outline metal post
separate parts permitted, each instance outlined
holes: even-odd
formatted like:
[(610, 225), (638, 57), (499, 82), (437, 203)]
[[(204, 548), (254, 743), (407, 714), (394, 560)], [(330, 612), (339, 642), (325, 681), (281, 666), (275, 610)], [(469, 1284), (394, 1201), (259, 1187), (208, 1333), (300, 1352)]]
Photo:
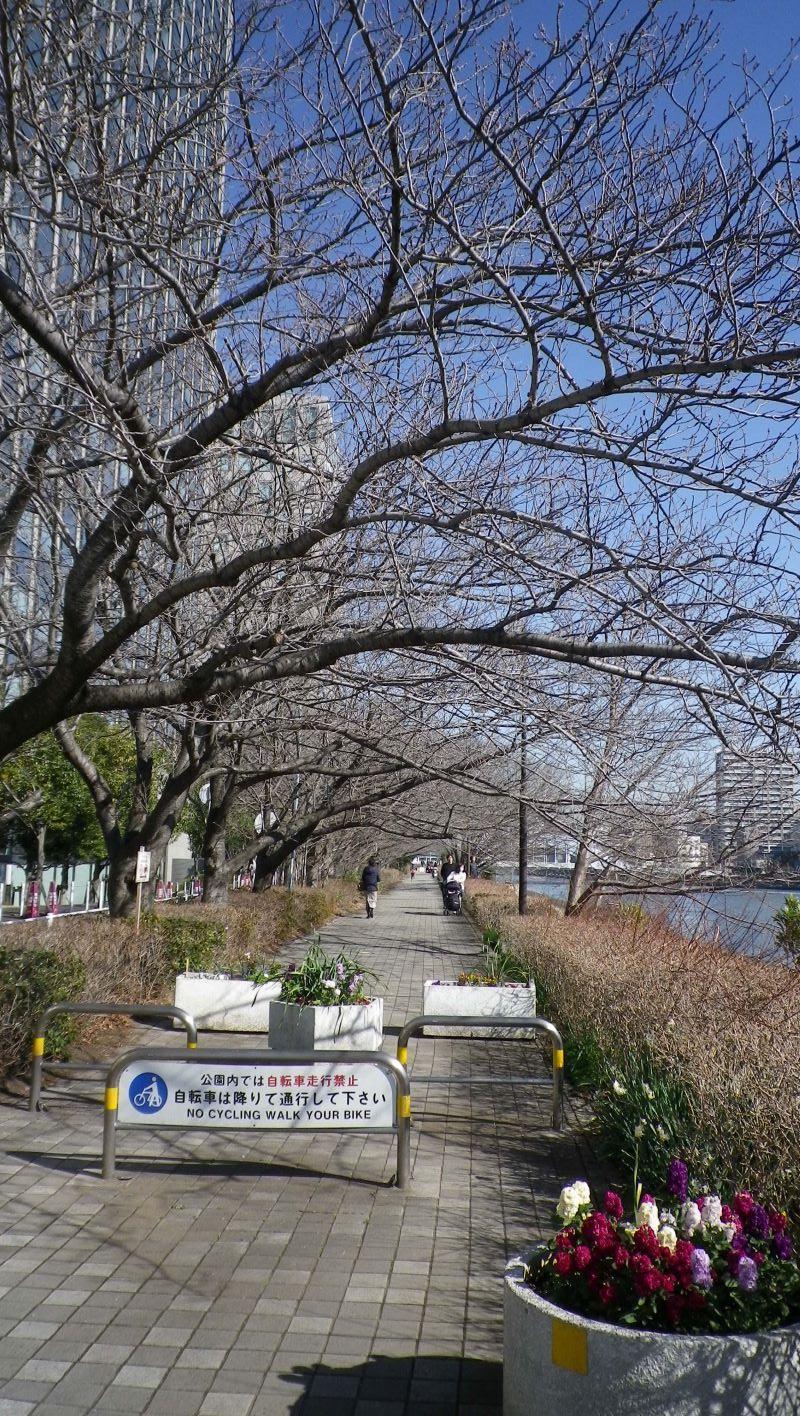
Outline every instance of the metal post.
[(521, 917), (527, 914), (528, 878), (528, 809), (526, 797), (527, 791), (527, 723), (523, 712), (521, 726), (519, 826), (518, 877), (518, 912)]
[(102, 1163), (102, 1179), (107, 1180), (115, 1178), (116, 1125), (118, 1104), (118, 1086), (106, 1083), (104, 1098), (104, 1117)]

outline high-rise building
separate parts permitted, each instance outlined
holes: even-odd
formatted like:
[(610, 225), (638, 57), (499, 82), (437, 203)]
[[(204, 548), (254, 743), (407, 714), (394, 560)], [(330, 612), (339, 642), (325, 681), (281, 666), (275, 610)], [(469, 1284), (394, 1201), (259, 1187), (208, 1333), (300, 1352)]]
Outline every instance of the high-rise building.
[(798, 825), (797, 768), (770, 747), (737, 753), (723, 748), (717, 753), (715, 775), (717, 818), (716, 846), (717, 856), (744, 858), (761, 854), (790, 843), (796, 835)]
[[(79, 361), (115, 380), (155, 341), (188, 321), (186, 303), (213, 292), (224, 182), (224, 129), (228, 96), (221, 80), (232, 37), (233, 0), (32, 0), (7, 10), (9, 63), (0, 79), (0, 145), (13, 156), (0, 170), (0, 263), (59, 332)], [(24, 676), (46, 636), (68, 565), (115, 487), (131, 473), (125, 434), (92, 391), (79, 388), (15, 322), (0, 312), (0, 488), (23, 489), (0, 579), (7, 609), (0, 632), (0, 663)], [(160, 438), (169, 438), (202, 403), (209, 357), (198, 344), (190, 343), (126, 381)]]

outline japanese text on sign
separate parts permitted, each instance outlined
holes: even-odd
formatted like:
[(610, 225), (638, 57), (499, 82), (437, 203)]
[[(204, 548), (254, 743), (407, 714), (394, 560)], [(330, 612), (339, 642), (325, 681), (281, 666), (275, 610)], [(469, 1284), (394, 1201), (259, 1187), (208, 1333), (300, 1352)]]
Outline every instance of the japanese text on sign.
[(163, 1126), (243, 1127), (286, 1129), (393, 1128), (395, 1121), (395, 1079), (373, 1063), (345, 1064), (343, 1071), (327, 1064), (318, 1068), (244, 1065), (210, 1066), (199, 1061), (158, 1061), (151, 1069), (141, 1060), (124, 1069), (119, 1078), (118, 1120), (124, 1124), (148, 1123)]

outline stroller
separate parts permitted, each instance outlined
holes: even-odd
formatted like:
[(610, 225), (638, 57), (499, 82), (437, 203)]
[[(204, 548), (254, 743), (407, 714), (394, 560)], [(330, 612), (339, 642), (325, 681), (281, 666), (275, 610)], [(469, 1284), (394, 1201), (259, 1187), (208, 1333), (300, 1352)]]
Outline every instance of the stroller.
[(462, 911), (462, 889), (460, 884), (450, 876), (444, 884), (443, 891), (444, 913), (446, 915), (450, 914), (459, 915)]

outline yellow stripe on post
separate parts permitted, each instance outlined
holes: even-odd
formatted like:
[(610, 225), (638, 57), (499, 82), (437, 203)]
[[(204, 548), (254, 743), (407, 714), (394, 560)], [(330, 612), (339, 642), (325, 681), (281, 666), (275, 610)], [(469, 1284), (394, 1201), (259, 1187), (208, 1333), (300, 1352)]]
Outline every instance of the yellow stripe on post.
[(196, 1049), (197, 1045), (196, 1041), (187, 1041), (187, 1049)]
[(553, 1365), (585, 1376), (588, 1371), (588, 1343), (586, 1330), (574, 1324), (565, 1322), (559, 1319), (552, 1319), (551, 1358)]
[(407, 1064), (408, 1051), (407, 1046), (398, 1046), (397, 1051), (397, 1059), (399, 1063), (405, 1067)]
[(398, 1116), (402, 1118), (410, 1118), (411, 1114), (411, 1099), (409, 1094), (403, 1094), (398, 1097), (398, 1107), (397, 1105)]
[(563, 1049), (555, 1049), (553, 1055), (553, 1063), (554, 1067), (563, 1069), (564, 1063), (564, 1054)]
[(105, 1111), (116, 1111), (118, 1106), (118, 1087), (107, 1087), (105, 1093)]
[(32, 1057), (35, 1058), (44, 1056), (45, 1039), (44, 1036), (35, 1036), (32, 1041)]

